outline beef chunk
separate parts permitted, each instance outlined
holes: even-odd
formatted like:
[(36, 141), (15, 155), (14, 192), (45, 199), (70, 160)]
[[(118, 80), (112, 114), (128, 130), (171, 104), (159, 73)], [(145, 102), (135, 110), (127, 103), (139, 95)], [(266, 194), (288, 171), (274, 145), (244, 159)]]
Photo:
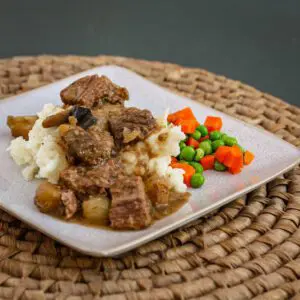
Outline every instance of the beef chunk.
[(61, 199), (62, 203), (64, 206), (64, 212), (66, 219), (68, 219), (72, 218), (77, 211), (79, 207), (79, 204), (77, 199), (73, 191), (71, 190), (63, 190), (61, 194)]
[(61, 172), (60, 177), (62, 184), (80, 194), (91, 194), (104, 193), (104, 189), (109, 187), (115, 183), (117, 178), (121, 171), (121, 169), (118, 161), (113, 160), (109, 160), (103, 164), (92, 167), (76, 166), (72, 166), (66, 169)]
[(97, 121), (96, 126), (101, 129), (104, 130), (108, 130), (108, 121), (112, 116), (116, 116), (121, 114), (123, 111), (125, 106), (119, 105), (106, 104), (106, 105), (102, 107), (99, 109), (93, 109), (92, 112), (93, 116), (96, 117)]
[(93, 165), (97, 164), (103, 160), (111, 158), (112, 149), (114, 148), (114, 142), (113, 138), (109, 132), (100, 130), (93, 126), (89, 128), (89, 132), (77, 126), (68, 130), (62, 137), (63, 145), (66, 149), (68, 157), (71, 161), (76, 161), (85, 163), (89, 165)]
[(110, 211), (109, 215), (111, 227), (117, 229), (140, 229), (146, 227), (150, 224), (152, 220), (151, 213), (151, 205), (149, 200), (146, 195), (143, 181), (141, 177), (134, 176), (132, 177), (125, 177), (121, 180), (118, 180), (116, 184), (111, 188), (112, 202)]
[(70, 85), (61, 91), (60, 95), (62, 100), (65, 104), (74, 105), (80, 105), (88, 107), (99, 107), (106, 103), (117, 104), (121, 104), (128, 99), (129, 95), (127, 89), (120, 87), (112, 82), (110, 79), (105, 76), (92, 75), (84, 77), (74, 82)]
[(156, 121), (149, 110), (141, 110), (133, 107), (124, 109), (122, 114), (118, 115), (111, 116), (109, 120), (109, 126), (112, 133), (115, 139), (116, 144), (120, 147), (122, 144), (126, 144), (133, 141), (142, 140), (149, 134), (153, 131), (156, 126)]
[(149, 178), (148, 178), (145, 184), (146, 186), (146, 190), (147, 194), (155, 207), (158, 209), (162, 209), (169, 205), (169, 196), (170, 194), (169, 185), (166, 179), (157, 177), (158, 176), (153, 176)]

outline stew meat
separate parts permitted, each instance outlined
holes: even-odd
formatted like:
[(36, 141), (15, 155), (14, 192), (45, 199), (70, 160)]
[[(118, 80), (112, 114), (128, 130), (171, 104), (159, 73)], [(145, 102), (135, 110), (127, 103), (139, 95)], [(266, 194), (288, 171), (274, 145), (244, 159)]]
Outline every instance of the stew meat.
[[(139, 176), (125, 176), (121, 162), (120, 153), (125, 146), (134, 144), (139, 141), (143, 140), (157, 128), (157, 123), (150, 111), (136, 108), (124, 108), (124, 101), (128, 99), (128, 92), (125, 88), (117, 86), (104, 76), (93, 75), (79, 79), (61, 91), (61, 98), (64, 103), (71, 106), (64, 111), (49, 117), (43, 122), (43, 126), (47, 128), (59, 125), (60, 138), (59, 143), (65, 151), (70, 166), (61, 172), (58, 186), (52, 186), (48, 183), (38, 190), (35, 200), (36, 204), (42, 211), (47, 212), (56, 209), (55, 213), (64, 215), (67, 220), (83, 211), (83, 215), (93, 214), (93, 219), (99, 210), (106, 209), (110, 225), (113, 229), (140, 229), (150, 225), (154, 215), (153, 210), (162, 210), (169, 206), (172, 198), (167, 181), (157, 177), (143, 178)], [(55, 202), (41, 203), (48, 195), (55, 195)], [(56, 201), (60, 196), (60, 204)], [(186, 200), (186, 194), (182, 195)], [(92, 202), (90, 197), (94, 197)]]
[(72, 218), (77, 211), (79, 207), (78, 201), (73, 191), (69, 189), (67, 190), (63, 190), (61, 194), (61, 200), (64, 207), (64, 212), (66, 219), (68, 219)]
[(112, 160), (108, 160), (107, 162), (97, 166), (89, 167), (80, 165), (76, 166), (71, 166), (61, 172), (60, 178), (62, 183), (69, 188), (80, 194), (86, 194), (91, 195), (99, 193), (103, 193), (105, 189), (111, 187), (117, 180), (119, 175), (122, 171), (118, 161)]
[(62, 137), (63, 145), (65, 145), (68, 157), (71, 161), (80, 162), (90, 165), (96, 165), (102, 161), (111, 157), (112, 150), (114, 146), (114, 142), (113, 138), (109, 132), (104, 130), (102, 131), (96, 130), (89, 130), (89, 132), (77, 126), (67, 131)]
[(126, 88), (120, 87), (112, 82), (112, 81), (105, 76), (92, 75), (84, 77), (76, 81), (66, 88), (61, 91), (61, 98), (64, 103), (70, 105), (81, 105), (89, 108), (96, 107), (101, 107), (104, 103), (118, 104), (116, 103), (123, 104), (124, 100), (128, 100), (129, 94)]
[(146, 110), (141, 110), (137, 108), (132, 107), (124, 109), (121, 115), (117, 115), (113, 116), (109, 119), (109, 126), (112, 133), (114, 137), (116, 144), (120, 147), (131, 142), (145, 139), (146, 136), (153, 131), (156, 126), (156, 122), (150, 111)]
[(109, 217), (111, 224), (112, 228), (119, 229), (138, 229), (146, 227), (150, 224), (152, 220), (151, 213), (151, 206), (150, 201), (145, 192), (144, 184), (142, 178), (137, 176), (131, 177), (125, 177), (116, 184), (111, 188), (112, 201), (111, 206)]

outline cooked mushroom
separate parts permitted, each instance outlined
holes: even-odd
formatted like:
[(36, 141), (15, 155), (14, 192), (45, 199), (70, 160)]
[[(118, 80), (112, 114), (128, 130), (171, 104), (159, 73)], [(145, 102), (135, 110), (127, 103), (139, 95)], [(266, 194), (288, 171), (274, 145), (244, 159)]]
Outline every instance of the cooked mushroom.
[(62, 111), (53, 115), (51, 115), (44, 120), (42, 124), (44, 128), (48, 128), (60, 125), (68, 122), (68, 118), (70, 115), (70, 110), (65, 110), (63, 111)]
[(75, 118), (78, 122), (78, 126), (79, 126), (86, 130), (87, 129), (91, 126), (95, 124), (96, 124), (97, 120), (92, 114), (90, 109), (84, 107), (76, 106), (75, 106), (70, 109), (66, 110), (65, 110), (54, 115), (52, 115), (48, 117), (44, 120), (42, 124), (44, 128), (47, 128), (61, 125), (70, 121), (70, 118)]
[(78, 125), (84, 129), (86, 130), (87, 129), (91, 126), (95, 124), (96, 124), (97, 120), (92, 114), (91, 110), (87, 108), (79, 106), (74, 106), (71, 111), (71, 115), (75, 117), (78, 121)]

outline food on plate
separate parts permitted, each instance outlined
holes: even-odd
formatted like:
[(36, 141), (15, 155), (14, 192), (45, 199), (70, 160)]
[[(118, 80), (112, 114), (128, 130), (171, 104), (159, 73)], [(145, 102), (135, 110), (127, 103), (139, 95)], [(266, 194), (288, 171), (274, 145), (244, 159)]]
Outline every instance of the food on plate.
[(171, 166), (176, 169), (180, 169), (184, 170), (184, 181), (186, 185), (195, 188), (201, 187), (205, 181), (203, 174), (203, 170), (215, 170), (221, 172), (228, 171), (232, 174), (237, 174), (241, 172), (243, 167), (250, 164), (254, 159), (254, 154), (240, 146), (236, 138), (229, 136), (221, 131), (223, 124), (221, 117), (211, 116), (207, 116), (203, 124), (199, 123), (191, 109), (188, 107), (168, 115), (168, 122), (181, 126), (181, 130), (185, 133), (185, 138), (179, 142), (180, 150), (180, 154), (176, 157), (172, 157)]
[(221, 171), (227, 170), (233, 174), (239, 173), (244, 165), (249, 165), (255, 157), (250, 151), (245, 151), (238, 143), (237, 139), (221, 132), (222, 121), (220, 117), (208, 116), (203, 124), (199, 123), (191, 109), (187, 107), (179, 111), (156, 119), (149, 110), (125, 106), (125, 102), (130, 98), (126, 88), (118, 86), (105, 76), (92, 75), (81, 78), (62, 90), (60, 94), (63, 105), (46, 104), (36, 116), (8, 116), (7, 123), (14, 137), (8, 149), (15, 163), (21, 166), (24, 179), (31, 180), (35, 178), (44, 179), (37, 188), (34, 200), (36, 207), (42, 212), (73, 221), (79, 221), (84, 224), (107, 226), (116, 230), (132, 229), (137, 230), (150, 226), (155, 220), (162, 218), (178, 210), (189, 198), (188, 187), (199, 188), (205, 183), (203, 172), (210, 169)]
[(41, 212), (73, 221), (79, 221), (84, 224), (104, 225), (116, 230), (139, 229), (149, 226), (156, 220), (170, 214), (180, 208), (188, 199), (187, 187), (183, 180), (184, 170), (171, 168), (171, 158), (180, 155), (179, 143), (185, 136), (180, 126), (167, 123), (166, 117), (156, 119), (150, 111), (133, 107), (127, 107), (123, 104), (130, 97), (126, 88), (120, 87), (104, 76), (93, 75), (79, 79), (60, 92), (63, 105), (46, 104), (36, 116), (16, 117), (8, 116), (8, 124), (14, 137), (9, 147), (10, 154), (16, 163), (22, 167), (22, 173), (25, 179), (30, 180), (35, 178), (44, 179), (37, 188), (34, 198), (34, 203)]

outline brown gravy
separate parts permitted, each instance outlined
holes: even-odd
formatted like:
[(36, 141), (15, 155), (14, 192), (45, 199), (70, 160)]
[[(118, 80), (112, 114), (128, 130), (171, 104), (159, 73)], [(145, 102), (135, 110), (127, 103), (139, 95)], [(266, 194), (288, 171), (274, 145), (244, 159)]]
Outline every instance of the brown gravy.
[[(158, 210), (154, 208), (153, 209), (153, 223), (156, 221), (166, 217), (176, 212), (188, 201), (190, 194), (191, 193), (181, 193), (171, 192), (170, 196), (170, 200), (169, 204), (166, 208), (162, 210)], [(116, 231), (108, 225), (108, 222), (104, 223), (100, 223), (92, 222), (89, 220), (81, 216), (77, 215), (73, 217), (69, 220), (65, 220), (61, 215), (55, 214), (51, 214), (53, 217), (64, 221), (70, 223), (78, 224), (83, 225), (88, 227), (99, 228), (112, 231)]]

